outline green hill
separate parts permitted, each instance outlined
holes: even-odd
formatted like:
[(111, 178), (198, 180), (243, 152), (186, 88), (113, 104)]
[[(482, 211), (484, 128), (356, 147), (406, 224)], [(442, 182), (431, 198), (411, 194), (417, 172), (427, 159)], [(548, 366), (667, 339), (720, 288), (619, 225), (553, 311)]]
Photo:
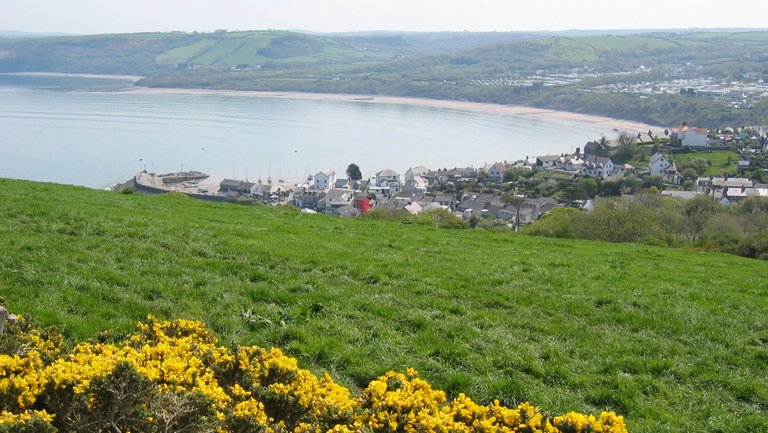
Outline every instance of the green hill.
[(473, 230), (450, 230), (361, 219), (349, 220), (266, 207), (203, 203), (178, 195), (153, 196), (127, 195), (74, 187), (0, 179), (0, 291), (10, 311), (30, 313), (43, 325), (56, 325), (70, 338), (121, 337), (149, 313), (162, 318), (201, 319), (228, 344), (277, 345), (316, 372), (327, 371), (342, 384), (359, 387), (387, 370), (414, 367), (430, 382), (454, 395), (462, 391), (482, 403), (497, 398), (507, 403), (527, 400), (554, 412), (616, 410), (625, 416), (632, 432), (697, 431), (766, 431), (768, 403), (768, 263), (719, 254), (636, 245), (557, 240)]
[(343, 64), (349, 66), (372, 61), (383, 61), (391, 58), (394, 52), (384, 45), (372, 45), (372, 49), (367, 49), (366, 38), (347, 41), (343, 38), (311, 35), (284, 31), (250, 31), (252, 32), (182, 33), (150, 33), (80, 36), (26, 39), (0, 39), (0, 72), (48, 71), (61, 72), (133, 74), (140, 75), (152, 75), (168, 73), (183, 64), (197, 65), (216, 70), (227, 70), (238, 65), (260, 66), (266, 63), (277, 65)]
[(256, 31), (252, 32), (237, 32), (220, 35), (212, 34), (193, 44), (166, 51), (156, 58), (157, 62), (163, 64), (196, 64), (214, 67), (234, 67), (238, 65), (260, 66), (266, 63), (333, 63), (350, 64), (391, 58), (393, 52), (383, 51), (363, 51), (341, 43), (333, 38), (280, 31)]

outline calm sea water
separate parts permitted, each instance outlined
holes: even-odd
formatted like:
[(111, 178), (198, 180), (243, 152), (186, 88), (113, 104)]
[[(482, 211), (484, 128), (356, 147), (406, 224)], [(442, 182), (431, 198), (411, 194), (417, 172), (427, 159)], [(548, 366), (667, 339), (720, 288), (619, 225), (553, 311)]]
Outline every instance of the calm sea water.
[(254, 181), (259, 178), (295, 180), (329, 167), (343, 174), (348, 163), (357, 163), (366, 176), (387, 168), (403, 173), (411, 166), (422, 165), (432, 168), (471, 166), (538, 155), (566, 152), (610, 132), (591, 124), (457, 110), (371, 103), (363, 101), (327, 101), (217, 95), (171, 94), (146, 94), (123, 91), (131, 85), (129, 81), (78, 78), (14, 76), (0, 74), (0, 177), (46, 181), (100, 188), (131, 177), (141, 169), (162, 173), (182, 170), (198, 170), (210, 173), (213, 180), (229, 177)]

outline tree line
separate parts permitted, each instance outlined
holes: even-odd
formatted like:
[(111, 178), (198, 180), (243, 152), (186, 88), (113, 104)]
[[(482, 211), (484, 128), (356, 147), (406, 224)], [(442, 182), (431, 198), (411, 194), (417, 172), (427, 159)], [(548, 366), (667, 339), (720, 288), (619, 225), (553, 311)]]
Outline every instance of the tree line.
[(749, 197), (738, 203), (726, 206), (706, 195), (700, 195), (688, 200), (665, 198), (653, 192), (639, 193), (633, 198), (599, 198), (594, 201), (594, 209), (588, 211), (572, 208), (557, 208), (523, 230), (525, 234), (550, 237), (620, 242), (631, 242), (719, 251), (746, 257), (768, 260), (768, 198)]

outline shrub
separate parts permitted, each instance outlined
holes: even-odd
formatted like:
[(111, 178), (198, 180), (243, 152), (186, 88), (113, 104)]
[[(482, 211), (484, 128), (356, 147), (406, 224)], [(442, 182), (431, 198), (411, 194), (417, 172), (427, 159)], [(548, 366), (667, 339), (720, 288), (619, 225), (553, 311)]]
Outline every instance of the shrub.
[(574, 226), (582, 211), (574, 208), (559, 207), (546, 214), (540, 219), (525, 227), (523, 233), (538, 236), (542, 236), (558, 238), (575, 238), (575, 233)]
[(432, 209), (421, 212), (416, 219), (416, 223), (420, 224), (438, 226), (436, 227), (451, 229), (462, 229), (470, 227), (468, 223), (448, 210), (440, 208), (442, 209)]
[[(253, 346), (241, 347), (231, 351), (219, 345), (215, 337), (199, 322), (184, 320), (157, 322), (150, 316), (146, 323), (139, 323), (137, 332), (118, 344), (80, 343), (65, 353), (57, 349), (61, 337), (32, 327), (17, 337), (28, 342), (24, 353), (0, 353), (0, 432), (28, 433), (129, 431), (155, 433), (177, 432), (346, 433), (366, 431), (371, 433), (494, 432), (627, 432), (623, 418), (612, 412), (602, 412), (599, 417), (574, 413), (554, 417), (546, 415), (537, 407), (523, 402), (514, 408), (503, 406), (497, 401), (489, 405), (478, 405), (463, 394), (450, 401), (443, 391), (435, 390), (411, 368), (406, 374), (390, 372), (371, 382), (358, 397), (352, 396), (350, 390), (335, 383), (328, 374), (319, 377), (299, 367), (296, 360), (286, 356), (278, 349), (265, 349)], [(40, 353), (53, 354), (45, 359)]]

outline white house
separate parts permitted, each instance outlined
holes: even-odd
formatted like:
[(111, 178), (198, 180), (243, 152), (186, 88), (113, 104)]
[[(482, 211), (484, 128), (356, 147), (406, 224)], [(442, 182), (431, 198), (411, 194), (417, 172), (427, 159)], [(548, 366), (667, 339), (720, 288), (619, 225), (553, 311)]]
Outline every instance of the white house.
[(412, 167), (407, 170), (404, 175), (404, 180), (407, 182), (414, 179), (414, 177), (419, 176), (423, 176), (427, 174), (430, 170), (423, 166), (418, 166), (416, 167)]
[(544, 156), (537, 156), (536, 161), (536, 165), (540, 168), (545, 168), (552, 167), (556, 166), (557, 162), (560, 161), (561, 155), (546, 155)]
[(618, 164), (614, 165), (614, 175), (622, 176), (627, 173), (629, 172), (633, 172), (635, 169), (635, 167), (629, 164)]
[(395, 183), (399, 184), (400, 180), (400, 175), (392, 170), (386, 169), (379, 172), (375, 174), (375, 185), (379, 187), (389, 187), (390, 184)]
[(336, 178), (336, 174), (334, 170), (330, 169), (326, 169), (321, 171), (314, 176), (314, 181), (313, 188), (319, 190), (327, 190), (335, 186)]
[(489, 169), (488, 174), (490, 180), (497, 182), (502, 182), (504, 174), (508, 168), (504, 164), (500, 163), (496, 163)]
[(415, 194), (422, 194), (426, 192), (428, 188), (428, 184), (427, 180), (417, 174), (410, 179), (406, 179), (405, 183), (402, 189), (403, 192)]
[(684, 121), (682, 127), (672, 133), (670, 137), (670, 145), (675, 146), (680, 146), (703, 147), (707, 146), (707, 142), (708, 130), (705, 128), (690, 128)]
[(574, 171), (578, 172), (582, 171), (584, 164), (584, 160), (583, 160), (577, 156), (571, 156), (573, 157), (566, 158), (562, 168), (567, 171)]
[(592, 177), (601, 177), (605, 178), (611, 175), (614, 170), (614, 165), (610, 158), (591, 155), (584, 155), (584, 164), (582, 170), (582, 174)]
[(649, 166), (650, 171), (651, 175), (657, 176), (662, 174), (666, 169), (673, 165), (671, 161), (670, 161), (664, 156), (658, 152), (651, 156)]

